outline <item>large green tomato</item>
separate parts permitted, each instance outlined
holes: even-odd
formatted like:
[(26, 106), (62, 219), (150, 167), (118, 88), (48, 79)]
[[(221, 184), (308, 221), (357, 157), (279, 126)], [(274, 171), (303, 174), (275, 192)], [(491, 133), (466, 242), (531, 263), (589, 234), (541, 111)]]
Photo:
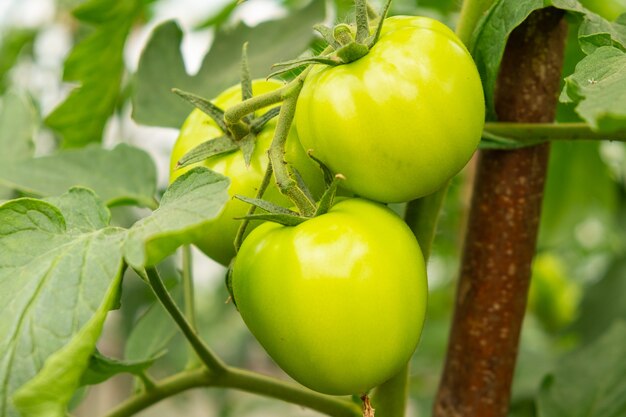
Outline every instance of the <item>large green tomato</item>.
[[(170, 182), (174, 180), (192, 167), (200, 165), (230, 177), (231, 183), (228, 191), (230, 196), (239, 195), (254, 197), (261, 182), (268, 163), (267, 151), (272, 140), (276, 124), (276, 119), (269, 122), (257, 137), (257, 143), (252, 157), (250, 166), (246, 167), (242, 152), (239, 150), (228, 154), (210, 158), (203, 162), (176, 170), (176, 164), (183, 155), (203, 142), (224, 134), (209, 117), (196, 108), (185, 121), (172, 151), (170, 169)], [(196, 246), (211, 258), (224, 265), (228, 265), (235, 253), (233, 242), (240, 224), (235, 218), (244, 216), (248, 212), (249, 205), (239, 200), (231, 198), (226, 204), (220, 215), (197, 232)], [(314, 195), (319, 195), (323, 190), (323, 181), (321, 171), (302, 149), (294, 129), (292, 129), (287, 140), (286, 151), (286, 159), (296, 167), (310, 187)], [(226, 109), (241, 101), (241, 91), (239, 86), (235, 86), (221, 93), (213, 102), (222, 109)], [(277, 204), (289, 206), (293, 204), (288, 199), (281, 195), (273, 181), (263, 197)], [(258, 80), (253, 82), (254, 95), (259, 95), (279, 88), (282, 84), (278, 82)], [(263, 113), (266, 109), (259, 112)]]
[(612, 21), (616, 19), (620, 15), (626, 12), (626, 0), (580, 0), (583, 5), (590, 10), (600, 15), (606, 19)]
[(253, 334), (279, 366), (300, 383), (317, 391), (335, 395), (362, 394), (393, 376), (408, 362), (417, 344), (423, 324), (427, 297), (427, 284), (424, 260), (416, 239), (403, 221), (387, 207), (363, 199), (348, 199), (338, 203), (327, 213), (294, 227), (289, 227), (267, 222), (255, 229), (244, 242), (235, 260), (232, 273), (233, 296), (243, 319)]
[(383, 202), (399, 202), (411, 200), (434, 192), (466, 164), (479, 144), (484, 121), (484, 99), (480, 78), (470, 54), (453, 32), (441, 23), (429, 18), (397, 16), (385, 20), (380, 39), (367, 55), (351, 63), (333, 67), (316, 65), (307, 77), (298, 101), (295, 120), (302, 145), (336, 172), (346, 176), (345, 187), (359, 195)]

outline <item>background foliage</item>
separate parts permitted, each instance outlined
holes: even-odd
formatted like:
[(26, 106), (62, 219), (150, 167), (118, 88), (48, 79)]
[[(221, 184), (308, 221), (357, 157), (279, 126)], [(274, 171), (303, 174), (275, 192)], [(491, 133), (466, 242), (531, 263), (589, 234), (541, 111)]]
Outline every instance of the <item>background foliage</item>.
[[(172, 86), (210, 97), (237, 81), (241, 43), (248, 39), (253, 76), (266, 76), (271, 64), (320, 47), (309, 26), (322, 20), (346, 20), (351, 14), (351, 1), (252, 0), (237, 8), (234, 1), (211, 2), (210, 9), (192, 1), (142, 0), (49, 0), (49, 15), (32, 20), (14, 17), (37, 6), (36, 2), (6, 2), (0, 37), (0, 201), (20, 196), (37, 197), (1, 206), (12, 213), (39, 213), (33, 224), (21, 224), (19, 231), (41, 234), (41, 245), (50, 245), (51, 258), (30, 259), (27, 252), (12, 252), (22, 235), (0, 223), (0, 265), (18, 267), (17, 259), (29, 268), (33, 282), (10, 281), (8, 269), (0, 269), (0, 319), (17, 314), (38, 287), (35, 305), (80, 298), (73, 291), (92, 291), (89, 300), (100, 300), (94, 305), (70, 305), (70, 316), (59, 313), (57, 340), (44, 333), (28, 334), (19, 322), (0, 320), (0, 343), (0, 415), (16, 415), (5, 399), (20, 387), (14, 403), (24, 411), (30, 407), (61, 407), (70, 400), (76, 416), (100, 414), (131, 393), (136, 383), (125, 373), (138, 374), (149, 367), (152, 375), (161, 377), (191, 365), (179, 332), (142, 281), (130, 271), (120, 271), (122, 256), (138, 265), (157, 264), (174, 297), (180, 295), (179, 260), (163, 242), (172, 235), (177, 243), (190, 241), (189, 224), (169, 224), (167, 213), (181, 208), (175, 187), (164, 197), (168, 154), (179, 126), (191, 107), (169, 91)], [(626, 308), (617, 295), (626, 292), (626, 145), (616, 142), (566, 142), (553, 144), (528, 313), (524, 326), (510, 414), (516, 417), (625, 416)], [(570, 31), (558, 121), (584, 121), (607, 131), (624, 127), (626, 27), (618, 22), (610, 25), (587, 13), (576, 1), (554, 0), (550, 3), (570, 11)], [(429, 265), (430, 302), (425, 330), (411, 367), (410, 416), (428, 416), (445, 354), (472, 171), (472, 165), (452, 182)], [(198, 326), (203, 337), (229, 363), (284, 377), (245, 329), (222, 284), (223, 269), (196, 254)], [(300, 408), (256, 396), (214, 389), (195, 392), (145, 412), (145, 416), (166, 413), (169, 407), (179, 407), (181, 413), (218, 416), (315, 415)], [(492, 89), (506, 34), (543, 1), (501, 2), (482, 23), (485, 29), (472, 45), (487, 89)], [(60, 292), (44, 270), (60, 278), (73, 261), (52, 250), (55, 246), (84, 245), (85, 257), (95, 250), (84, 242), (107, 241), (106, 249), (93, 254), (95, 262), (104, 262), (115, 278), (99, 286), (85, 282)], [(48, 355), (60, 361), (68, 357), (83, 361), (88, 371), (58, 385), (81, 386), (74, 398), (39, 398), (38, 383), (49, 387), (55, 376), (45, 370), (35, 375)], [(420, 14), (436, 17), (452, 27), (457, 20), (459, 1), (395, 0), (391, 14)], [(215, 210), (217, 200), (202, 199), (207, 187), (226, 187), (223, 179), (193, 174), (179, 187), (198, 211)], [(50, 350), (32, 364), (13, 358), (21, 343), (31, 344), (30, 336), (47, 342)], [(98, 337), (101, 325), (105, 328), (95, 357), (80, 343)], [(90, 217), (72, 210), (70, 200), (92, 207)], [(260, 13), (276, 21), (258, 23)], [(188, 12), (177, 15), (170, 11), (187, 7)], [(161, 208), (137, 222), (159, 204)], [(117, 291), (123, 273), (123, 292)], [(120, 235), (130, 236), (122, 246)], [(106, 310), (116, 308), (105, 320)], [(41, 324), (41, 315), (31, 320)]]

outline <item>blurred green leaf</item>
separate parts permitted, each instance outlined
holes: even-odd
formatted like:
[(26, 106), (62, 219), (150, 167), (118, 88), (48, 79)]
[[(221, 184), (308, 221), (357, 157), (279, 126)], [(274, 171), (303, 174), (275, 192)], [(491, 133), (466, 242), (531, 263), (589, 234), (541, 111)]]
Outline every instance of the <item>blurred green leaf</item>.
[(81, 149), (64, 150), (54, 155), (0, 164), (0, 183), (21, 191), (39, 196), (56, 195), (73, 186), (78, 185), (93, 189), (109, 206), (127, 204), (134, 204), (146, 207), (154, 207), (154, 197), (156, 190), (156, 169), (152, 160), (144, 151), (121, 143), (112, 150), (106, 150), (94, 145)]
[(100, 142), (105, 124), (113, 112), (119, 95), (124, 69), (124, 60), (123, 55), (125, 42), (133, 22), (142, 10), (142, 0), (117, 1), (113, 0), (92, 0), (75, 8), (74, 15), (82, 21), (97, 26), (93, 32), (74, 47), (65, 63), (64, 72), (64, 81), (77, 82), (81, 85), (74, 89), (63, 103), (58, 106), (45, 120), (46, 124), (63, 136), (63, 147), (81, 147), (93, 142)]
[(609, 268), (605, 276), (599, 282), (595, 283), (587, 288), (584, 293), (584, 297), (581, 304), (581, 313), (578, 321), (574, 324), (573, 329), (581, 338), (584, 344), (592, 342), (602, 335), (616, 320), (626, 320), (626, 305), (618, 294), (626, 294), (626, 258), (620, 258), (615, 260)]
[(227, 22), (230, 17), (241, 0), (230, 0), (223, 8), (200, 24), (195, 29), (202, 29), (212, 27), (218, 29)]
[(626, 344), (626, 323), (620, 322), (615, 324), (594, 343), (563, 358), (553, 373), (546, 377), (542, 385), (538, 399), (538, 417), (623, 417), (626, 413)]
[(252, 78), (264, 77), (268, 75), (273, 64), (293, 58), (305, 51), (314, 37), (312, 29), (313, 24), (321, 22), (324, 18), (324, 1), (315, 0), (308, 6), (291, 14), (284, 19), (262, 23), (252, 28), (241, 23), (228, 31), (222, 30), (217, 33), (210, 50), (204, 58), (200, 69), (196, 75), (187, 75), (180, 49), (183, 34), (178, 25), (171, 21), (162, 24), (155, 29), (142, 55), (134, 81), (136, 86), (133, 96), (133, 118), (139, 123), (148, 125), (179, 128), (192, 109), (191, 105), (169, 91), (175, 87), (210, 99), (239, 81), (240, 71), (241, 48), (244, 42), (249, 41), (248, 54)]
[(125, 361), (104, 356), (97, 349), (91, 356), (89, 360), (89, 364), (81, 379), (81, 385), (95, 385), (105, 381), (120, 373), (129, 373), (135, 375), (140, 375), (145, 371), (160, 357), (166, 352), (163, 351), (156, 353), (143, 360)]
[(10, 201), (0, 206), (0, 332), (0, 350), (3, 354), (0, 364), (0, 416), (18, 417), (18, 408), (22, 416), (65, 416), (65, 409), (79, 383), (80, 378), (94, 349), (107, 313), (115, 305), (122, 269), (121, 248), (125, 234), (122, 229), (109, 228), (110, 213), (92, 191), (82, 188), (74, 188), (67, 193), (48, 202), (26, 198)]
[(127, 263), (135, 268), (141, 268), (157, 264), (181, 245), (195, 241), (198, 237), (199, 229), (218, 215), (229, 197), (227, 191), (230, 182), (228, 178), (202, 167), (197, 167), (184, 174), (168, 187), (161, 200), (160, 205), (151, 215), (140, 220), (132, 226), (124, 246), (124, 252)]
[(32, 48), (32, 45), (37, 35), (37, 31), (30, 29), (13, 29), (3, 33), (2, 41), (0, 43), (0, 94), (2, 94), (8, 87), (6, 76), (9, 71), (16, 63), (20, 55), (25, 48)]

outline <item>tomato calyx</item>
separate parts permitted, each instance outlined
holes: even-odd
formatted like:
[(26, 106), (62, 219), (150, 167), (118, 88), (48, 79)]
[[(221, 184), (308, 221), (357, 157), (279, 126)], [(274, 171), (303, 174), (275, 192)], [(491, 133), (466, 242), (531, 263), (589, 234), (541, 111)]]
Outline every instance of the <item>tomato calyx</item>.
[(381, 34), (383, 22), (387, 14), (391, 0), (386, 1), (373, 33), (370, 33), (369, 15), (376, 13), (368, 9), (366, 0), (356, 0), (356, 24), (350, 25), (341, 23), (331, 28), (324, 25), (317, 25), (313, 27), (328, 44), (330, 48), (330, 53), (309, 57), (304, 57), (275, 64), (273, 67), (278, 68), (267, 77), (270, 78), (306, 65), (315, 64), (334, 66), (347, 64), (355, 61), (367, 55), (372, 47), (376, 44)]
[[(256, 137), (263, 129), (267, 123), (279, 114), (280, 106), (270, 109), (256, 118), (251, 112), (234, 121), (227, 120), (225, 111), (210, 101), (195, 94), (175, 88), (171, 91), (178, 95), (210, 117), (224, 134), (202, 143), (185, 154), (177, 163), (178, 169), (214, 156), (225, 154), (241, 149), (246, 165), (249, 166), (256, 142)], [(247, 56), (247, 42), (243, 44), (241, 72), (241, 81), (242, 101), (253, 100), (252, 83)]]

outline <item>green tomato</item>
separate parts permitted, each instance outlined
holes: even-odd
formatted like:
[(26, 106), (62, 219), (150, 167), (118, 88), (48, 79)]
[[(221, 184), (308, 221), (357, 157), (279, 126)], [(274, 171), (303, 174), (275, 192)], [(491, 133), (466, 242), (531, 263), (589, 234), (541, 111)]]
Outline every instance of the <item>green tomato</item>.
[[(223, 133), (209, 116), (196, 108), (185, 121), (172, 151), (170, 167), (170, 183), (194, 166), (203, 166), (229, 177), (231, 182), (228, 192), (230, 196), (239, 195), (255, 197), (268, 163), (267, 151), (272, 140), (276, 124), (276, 119), (269, 122), (258, 135), (250, 166), (246, 167), (242, 152), (238, 150), (229, 154), (212, 157), (201, 163), (194, 164), (177, 170), (175, 165), (181, 157), (204, 141), (223, 135)], [(246, 215), (250, 206), (242, 201), (231, 198), (226, 204), (219, 216), (197, 231), (196, 246), (211, 258), (224, 265), (228, 265), (235, 253), (233, 244), (240, 222), (234, 219)], [(321, 195), (324, 185), (320, 169), (306, 154), (300, 144), (294, 129), (291, 129), (286, 146), (286, 160), (297, 168), (315, 196)], [(241, 91), (238, 85), (223, 92), (212, 102), (222, 109), (226, 109), (241, 101)], [(256, 96), (282, 87), (281, 83), (272, 81), (255, 80), (252, 85)], [(277, 204), (289, 206), (293, 203), (280, 194), (273, 181), (263, 197)], [(253, 221), (250, 229), (256, 225)]]
[(336, 66), (314, 66), (306, 80), (298, 101), (295, 120), (300, 139), (305, 149), (312, 149), (314, 155), (336, 172), (346, 176), (345, 187), (359, 195), (383, 202), (399, 202), (411, 200), (435, 192), (468, 162), (479, 143), (484, 122), (484, 102), (482, 86), (476, 67), (467, 49), (451, 30), (441, 23), (429, 18), (397, 16), (385, 20), (380, 39), (367, 55), (349, 64)]
[(325, 214), (307, 221), (295, 227), (288, 227), (268, 222), (255, 229), (244, 242), (233, 265), (232, 278), (233, 295), (243, 320), (257, 339), (279, 366), (300, 383), (319, 392), (336, 395), (361, 394), (391, 378), (406, 364), (416, 347), (423, 325), (427, 296), (427, 283), (424, 261), (419, 245), (407, 225), (393, 212), (383, 205), (362, 199), (347, 199), (336, 204)]
[(626, 12), (626, 0), (579, 0), (583, 5), (590, 10), (600, 15), (606, 19), (612, 21), (616, 20), (618, 16)]

